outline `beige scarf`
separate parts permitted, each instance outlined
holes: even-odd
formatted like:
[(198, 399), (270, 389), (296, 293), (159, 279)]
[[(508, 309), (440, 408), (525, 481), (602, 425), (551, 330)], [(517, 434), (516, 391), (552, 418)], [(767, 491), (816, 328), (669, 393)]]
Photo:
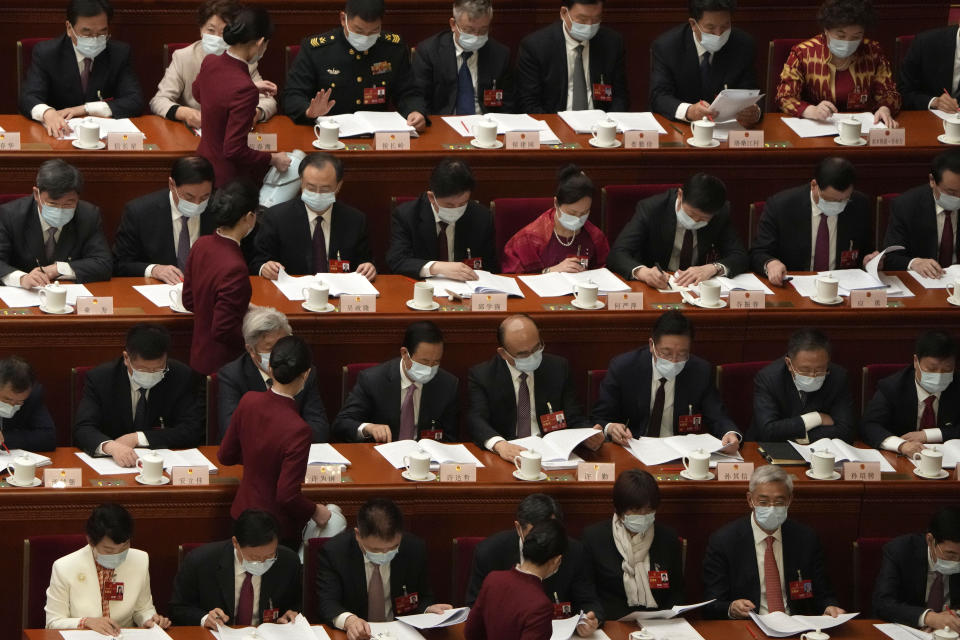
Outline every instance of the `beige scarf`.
[(615, 545), (622, 559), (623, 580), (628, 606), (633, 607), (640, 606), (650, 608), (656, 608), (657, 604), (650, 588), (648, 573), (650, 569), (649, 551), (654, 538), (654, 525), (642, 534), (633, 534), (625, 528), (621, 519), (614, 513), (612, 524), (612, 528)]

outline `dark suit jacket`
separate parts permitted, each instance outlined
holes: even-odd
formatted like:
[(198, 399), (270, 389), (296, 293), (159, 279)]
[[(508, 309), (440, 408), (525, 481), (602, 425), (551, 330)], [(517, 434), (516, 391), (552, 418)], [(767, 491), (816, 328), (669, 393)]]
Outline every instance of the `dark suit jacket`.
[[(622, 557), (616, 548), (611, 520), (606, 520), (591, 525), (583, 530), (582, 543), (586, 551), (587, 565), (592, 568), (594, 582), (606, 616), (612, 620), (617, 620), (634, 611), (647, 610), (640, 606), (628, 606), (623, 581)], [(657, 567), (668, 572), (669, 589), (651, 589), (657, 605), (654, 609), (666, 609), (685, 603), (681, 543), (675, 530), (665, 525), (655, 522), (654, 538), (649, 553), (651, 571)]]
[(828, 373), (820, 390), (812, 393), (804, 393), (802, 400), (784, 360), (777, 359), (756, 374), (754, 381), (754, 398), (753, 423), (750, 435), (754, 441), (782, 441), (807, 437), (807, 433), (800, 415), (810, 412), (821, 412), (830, 415), (834, 422), (833, 426), (819, 426), (809, 431), (810, 442), (823, 438), (839, 438), (851, 444), (856, 440), (856, 432), (853, 405), (847, 372), (843, 367), (831, 362), (828, 368)]
[[(674, 188), (641, 201), (637, 205), (635, 214), (616, 239), (607, 261), (607, 266), (628, 280), (634, 268), (640, 265), (652, 267), (657, 263), (665, 270), (672, 254), (677, 223), (675, 204), (678, 190)], [(722, 209), (714, 214), (706, 227), (695, 231), (697, 242), (695, 266), (713, 262), (720, 262), (726, 266), (730, 278), (748, 270), (748, 256), (732, 224), (729, 202)]]
[[(469, 375), (470, 408), (468, 415), (468, 425), (473, 441), (482, 447), (486, 441), (495, 436), (500, 436), (508, 440), (515, 439), (517, 418), (516, 397), (509, 367), (498, 354), (489, 360), (470, 368)], [(544, 353), (542, 363), (534, 373), (535, 412), (538, 417), (548, 413), (547, 402), (551, 404), (554, 411), (564, 410), (568, 428), (579, 428), (591, 426), (576, 393), (568, 361), (560, 356)]]
[[(54, 253), (54, 261), (68, 262), (76, 275), (76, 282), (81, 283), (110, 280), (112, 270), (112, 259), (109, 248), (101, 228), (101, 215), (98, 207), (82, 200), (78, 203), (73, 219), (62, 228)], [(26, 196), (0, 206), (0, 279), (15, 270), (29, 272), (38, 266), (46, 266), (44, 239), (37, 206), (33, 196)]]
[[(596, 591), (591, 568), (583, 544), (572, 538), (568, 538), (568, 546), (563, 555), (560, 567), (557, 573), (543, 581), (542, 586), (551, 602), (555, 602), (554, 593), (561, 602), (570, 602), (574, 612), (583, 611), (593, 611), (601, 623), (606, 619), (605, 612)], [(482, 541), (476, 546), (465, 602), (467, 606), (472, 605), (477, 598), (484, 579), (489, 572), (509, 569), (519, 563), (519, 537), (515, 529), (510, 529), (493, 534)]]
[[(766, 202), (755, 239), (750, 249), (751, 269), (762, 275), (767, 262), (776, 258), (784, 263), (788, 271), (810, 271), (813, 248), (811, 244), (813, 220), (809, 184), (805, 184), (782, 191), (769, 198)], [(864, 257), (874, 250), (874, 235), (872, 231), (872, 210), (868, 199), (862, 192), (855, 192), (844, 210), (838, 217), (835, 242), (836, 268), (859, 268)], [(857, 263), (848, 267), (841, 266), (841, 253), (852, 248), (858, 250)]]
[(956, 47), (958, 26), (954, 24), (925, 31), (916, 35), (901, 65), (898, 88), (903, 100), (903, 110), (926, 110), (931, 100), (941, 95), (945, 87), (952, 95), (957, 96), (958, 87), (953, 85), (953, 69)]
[[(229, 425), (232, 416), (244, 394), (250, 391), (266, 391), (267, 387), (258, 369), (247, 352), (224, 366), (218, 371), (218, 403), (219, 439), (222, 439)], [(319, 393), (315, 370), (311, 370), (304, 388), (295, 398), (301, 416), (311, 428), (313, 442), (330, 442), (330, 429), (324, 405)]]
[[(651, 353), (648, 347), (618, 355), (611, 360), (605, 377), (601, 385), (599, 397), (593, 409), (592, 421), (603, 425), (611, 421), (627, 424), (634, 437), (647, 436), (650, 413), (650, 391), (654, 373)], [(704, 430), (719, 438), (730, 431), (740, 431), (728, 416), (715, 386), (713, 365), (703, 359), (692, 354), (675, 381), (673, 426), (674, 434), (679, 435), (679, 416), (690, 412), (702, 414)]]
[[(362, 423), (386, 424), (390, 427), (393, 440), (397, 440), (400, 432), (401, 415), (400, 358), (395, 358), (361, 372), (354, 387), (333, 423), (334, 435), (338, 441), (351, 442), (361, 441), (356, 431)], [(435, 377), (421, 388), (417, 428), (418, 433), (423, 430), (440, 429), (444, 432), (444, 441), (458, 441), (458, 378), (441, 368)]]
[[(750, 515), (727, 524), (710, 536), (703, 564), (704, 599), (717, 599), (704, 607), (704, 617), (725, 620), (731, 602), (738, 599), (747, 599), (759, 606), (761, 589)], [(822, 615), (827, 606), (839, 606), (824, 564), (823, 551), (816, 533), (805, 525), (789, 519), (782, 525), (783, 573), (787, 597), (786, 603), (791, 614)], [(813, 598), (790, 600), (789, 582), (797, 580), (798, 570), (804, 580), (812, 580)]]
[[(915, 370), (911, 365), (898, 372), (879, 381), (874, 395), (865, 409), (862, 421), (862, 438), (870, 447), (879, 448), (882, 441), (892, 435), (898, 436), (916, 430), (918, 411), (918, 401), (915, 384)], [(953, 382), (941, 393), (937, 413), (937, 427), (941, 429), (944, 441), (960, 437), (960, 385), (955, 371)]]
[[(412, 67), (415, 110), (425, 114), (451, 115), (456, 113), (458, 82), (458, 62), (452, 31), (446, 30), (427, 38), (416, 46)], [(477, 58), (477, 78), (476, 97), (482, 113), (493, 112), (513, 113), (515, 101), (509, 48), (491, 38), (480, 50), (474, 53)], [(503, 90), (503, 107), (484, 107), (483, 92), (494, 88)]]
[[(235, 624), (235, 579), (234, 570), (235, 550), (230, 539), (207, 544), (192, 551), (184, 557), (176, 576), (169, 608), (171, 619), (175, 625), (190, 626), (199, 626), (202, 618), (215, 608), (219, 608), (230, 617), (228, 624)], [(278, 545), (276, 562), (261, 578), (259, 601), (260, 613), (270, 608), (277, 608), (282, 616), (287, 610), (302, 611), (302, 595), (299, 559), (294, 552), (282, 545)]]
[(702, 86), (699, 60), (692, 30), (688, 22), (667, 31), (655, 39), (652, 45), (652, 72), (650, 84), (650, 110), (674, 120), (677, 109), (681, 102), (693, 104), (703, 100), (709, 103), (724, 89), (758, 89), (754, 65), (755, 45), (753, 38), (741, 29), (733, 28), (728, 41), (721, 50), (713, 54), (708, 86)]
[[(126, 204), (114, 244), (114, 274), (119, 277), (142, 277), (149, 264), (168, 265), (177, 265), (177, 257), (173, 238), (175, 234), (170, 203), (170, 189), (163, 189), (132, 200)], [(200, 215), (200, 236), (213, 233), (217, 228), (209, 208)], [(179, 226), (175, 233), (179, 233)]]
[[(263, 264), (272, 260), (281, 263), (289, 275), (311, 275), (329, 270), (329, 265), (314, 265), (313, 246), (308, 213), (298, 194), (296, 198), (269, 208), (260, 218), (255, 242), (256, 253), (251, 265), (251, 273), (257, 276)], [(367, 235), (367, 221), (365, 213), (337, 201), (333, 206), (330, 229), (328, 257), (335, 260), (339, 252), (341, 259), (349, 261), (352, 271), (360, 264), (372, 261)]]
[(108, 40), (106, 49), (95, 58), (91, 70), (86, 93), (82, 89), (79, 67), (72, 41), (65, 33), (60, 36), (37, 44), (33, 50), (31, 64), (23, 85), (19, 103), (21, 113), (29, 118), (34, 105), (44, 103), (57, 110), (103, 100), (109, 104), (114, 119), (141, 116), (144, 104), (140, 86), (131, 61), (131, 46), (112, 39)]
[[(885, 254), (884, 259), (884, 267), (888, 270), (906, 270), (912, 258), (938, 259), (939, 247), (937, 233), (936, 206), (931, 187), (927, 184), (922, 184), (907, 191), (892, 201), (890, 208), (890, 217), (884, 240), (884, 247), (899, 245), (904, 246), (906, 250)], [(960, 223), (956, 228), (955, 248), (960, 240)]]
[[(82, 397), (78, 406), (73, 431), (75, 444), (92, 456), (101, 443), (133, 432), (133, 408), (130, 383), (123, 357), (98, 365), (87, 373)], [(202, 413), (196, 402), (197, 381), (192, 371), (184, 364), (169, 357), (167, 363), (168, 371), (161, 382), (147, 393), (147, 428), (145, 432), (150, 448), (184, 449), (199, 446), (203, 438)]]
[[(930, 569), (927, 545), (924, 534), (916, 533), (899, 536), (884, 545), (882, 561), (879, 574), (874, 582), (873, 603), (874, 617), (915, 628), (918, 624), (920, 615), (927, 610), (926, 600), (927, 574)], [(955, 605), (960, 593), (960, 573), (948, 577), (951, 602)]]
[(41, 384), (35, 382), (25, 402), (13, 417), (9, 419), (0, 418), (0, 430), (3, 434), (5, 445), (10, 449), (24, 449), (30, 451), (53, 451), (56, 447), (56, 433), (54, 423), (45, 403), (44, 389)]
[[(425, 193), (421, 194), (417, 200), (406, 202), (396, 207), (391, 218), (391, 242), (387, 255), (387, 263), (392, 273), (419, 279), (420, 269), (429, 261), (447, 261), (447, 256), (437, 256), (437, 229), (433, 209)], [(466, 260), (468, 248), (473, 258), (482, 258), (484, 270), (494, 273), (498, 272), (498, 260), (494, 237), (493, 217), (487, 208), (471, 200), (461, 218), (455, 223), (454, 242), (454, 257), (456, 261)]]
[[(520, 44), (516, 65), (519, 111), (527, 113), (555, 113), (567, 110), (568, 84), (566, 47), (563, 22), (559, 21), (527, 35)], [(594, 101), (594, 108), (614, 112), (629, 111), (629, 100), (625, 67), (625, 47), (622, 35), (606, 26), (601, 26), (596, 36), (590, 40), (588, 93), (592, 94), (593, 84), (612, 84), (613, 96), (611, 101)]]
[[(349, 528), (332, 538), (321, 548), (318, 556), (316, 585), (319, 616), (324, 623), (329, 624), (342, 613), (350, 612), (366, 620), (368, 616), (368, 595), (363, 553), (356, 540), (354, 530)], [(392, 599), (403, 594), (405, 589), (408, 594), (418, 593), (419, 597), (416, 613), (421, 613), (435, 602), (428, 578), (428, 558), (426, 545), (421, 539), (410, 533), (403, 533), (398, 552), (390, 564), (390, 595)]]

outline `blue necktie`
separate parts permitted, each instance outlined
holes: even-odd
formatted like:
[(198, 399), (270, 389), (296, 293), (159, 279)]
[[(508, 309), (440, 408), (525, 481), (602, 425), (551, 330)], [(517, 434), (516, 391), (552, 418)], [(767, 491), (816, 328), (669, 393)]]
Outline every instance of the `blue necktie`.
[(456, 106), (456, 115), (470, 115), (475, 114), (476, 109), (475, 104), (475, 92), (473, 82), (468, 65), (468, 60), (472, 56), (472, 52), (464, 51), (462, 54), (462, 60), (458, 75), (458, 84)]

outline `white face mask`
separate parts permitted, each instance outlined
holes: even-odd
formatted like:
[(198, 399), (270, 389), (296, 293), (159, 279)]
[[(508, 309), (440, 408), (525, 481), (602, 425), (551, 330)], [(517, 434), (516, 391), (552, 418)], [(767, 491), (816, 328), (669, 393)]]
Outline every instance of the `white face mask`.
[[(960, 561), (948, 560), (935, 556), (935, 561), (932, 569), (937, 572), (943, 575), (952, 575), (960, 573)], [(939, 549), (939, 544), (936, 544), (937, 551), (943, 553)]]
[(95, 552), (96, 562), (105, 569), (117, 569), (126, 559), (129, 550), (125, 550), (115, 554), (100, 554)]
[(206, 210), (210, 198), (199, 203), (194, 203), (187, 200), (178, 194), (178, 201), (176, 208), (183, 217), (192, 218), (199, 216)]
[(938, 189), (935, 191), (935, 201), (941, 208), (947, 211), (955, 211), (960, 209), (960, 197), (959, 197), (944, 193)]
[(437, 204), (437, 217), (442, 221), (448, 224), (455, 224), (464, 214), (467, 208), (467, 203), (459, 207), (441, 207)]
[(839, 40), (828, 36), (828, 47), (833, 56), (843, 59), (852, 56), (859, 47), (863, 40), (861, 39), (851, 41), (845, 40)]
[(146, 372), (133, 369), (131, 376), (132, 381), (139, 387), (147, 390), (151, 389), (162, 381), (165, 375), (165, 371), (150, 372)]
[(921, 373), (920, 386), (929, 393), (933, 394), (940, 393), (946, 389), (951, 383), (954, 376), (954, 372), (944, 373), (926, 372), (921, 369)]
[(794, 373), (793, 375), (795, 387), (801, 392), (812, 393), (821, 389), (825, 380), (825, 376), (807, 376)]
[(527, 373), (532, 373), (536, 371), (542, 362), (543, 351), (542, 347), (528, 356), (522, 358), (514, 357), (514, 365), (517, 370)]
[(600, 23), (590, 24), (584, 24), (576, 22), (568, 15), (568, 19), (570, 19), (570, 24), (569, 33), (574, 39), (582, 42), (591, 40), (598, 32), (600, 27)]
[(828, 201), (821, 195), (817, 204), (820, 211), (825, 215), (829, 217), (837, 216), (844, 211), (850, 199), (846, 199), (841, 201)]
[(332, 192), (327, 192), (319, 193), (306, 190), (301, 191), (301, 199), (304, 204), (313, 211), (318, 212), (325, 212), (336, 203), (336, 193)]
[(708, 33), (701, 28), (698, 23), (698, 29), (700, 30), (701, 38), (700, 43), (704, 50), (710, 53), (717, 53), (727, 43), (731, 35), (732, 29), (728, 29), (719, 36), (714, 34)]
[(366, 35), (356, 34), (350, 31), (349, 27), (344, 26), (346, 37), (351, 47), (361, 52), (366, 51), (373, 47), (376, 43), (380, 36), (379, 32), (375, 34)]
[(260, 368), (265, 372), (269, 373), (270, 367), (270, 352), (264, 353), (257, 352)]
[(697, 230), (706, 227), (709, 223), (709, 221), (697, 221), (692, 218), (685, 212), (678, 198), (676, 206), (676, 215), (678, 223), (685, 229), (690, 230)]
[(457, 26), (458, 38), (459, 45), (464, 51), (473, 52), (478, 50), (483, 47), (487, 43), (489, 36), (487, 35), (477, 35), (465, 33)]
[(658, 373), (669, 380), (675, 379), (683, 370), (687, 361), (674, 362), (663, 358), (658, 355), (655, 350), (652, 350), (655, 360), (655, 367)]
[(86, 58), (95, 58), (106, 49), (108, 39), (106, 35), (94, 36), (81, 36), (74, 31), (77, 41), (75, 48), (79, 54)]
[(586, 223), (588, 216), (589, 215), (579, 216), (568, 214), (558, 208), (556, 209), (558, 222), (567, 230), (576, 232), (580, 230)]
[(254, 576), (262, 576), (272, 568), (276, 561), (276, 556), (265, 561), (249, 561), (244, 558), (241, 551), (242, 567), (244, 571)]
[(754, 510), (755, 518), (759, 526), (766, 531), (774, 531), (783, 525), (787, 518), (788, 510), (788, 506), (757, 506)]
[(429, 366), (416, 362), (411, 359), (411, 366), (406, 371), (406, 373), (410, 379), (414, 382), (422, 384), (426, 384), (432, 380), (436, 375), (439, 369), (439, 366)]
[(624, 515), (622, 519), (624, 527), (630, 532), (642, 535), (652, 527), (655, 521), (655, 511), (654, 513), (638, 515)]
[(222, 37), (214, 34), (207, 33), (203, 33), (201, 38), (202, 46), (206, 54), (210, 54), (220, 56), (230, 47), (225, 42)]
[(0, 401), (0, 418), (9, 419), (13, 417), (20, 409), (22, 405), (13, 405)]

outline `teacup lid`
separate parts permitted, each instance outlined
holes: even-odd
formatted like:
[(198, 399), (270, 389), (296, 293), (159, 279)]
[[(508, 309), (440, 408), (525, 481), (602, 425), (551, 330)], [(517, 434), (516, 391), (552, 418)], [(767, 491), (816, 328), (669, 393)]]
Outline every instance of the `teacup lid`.
[(958, 634), (946, 626), (942, 629), (936, 631), (934, 635), (943, 638), (957, 638)]
[(46, 289), (52, 289), (58, 291), (64, 289), (64, 288), (59, 281), (55, 281), (43, 287)]
[(17, 456), (14, 460), (15, 463), (22, 465), (35, 464), (32, 458), (24, 454), (22, 454)]

